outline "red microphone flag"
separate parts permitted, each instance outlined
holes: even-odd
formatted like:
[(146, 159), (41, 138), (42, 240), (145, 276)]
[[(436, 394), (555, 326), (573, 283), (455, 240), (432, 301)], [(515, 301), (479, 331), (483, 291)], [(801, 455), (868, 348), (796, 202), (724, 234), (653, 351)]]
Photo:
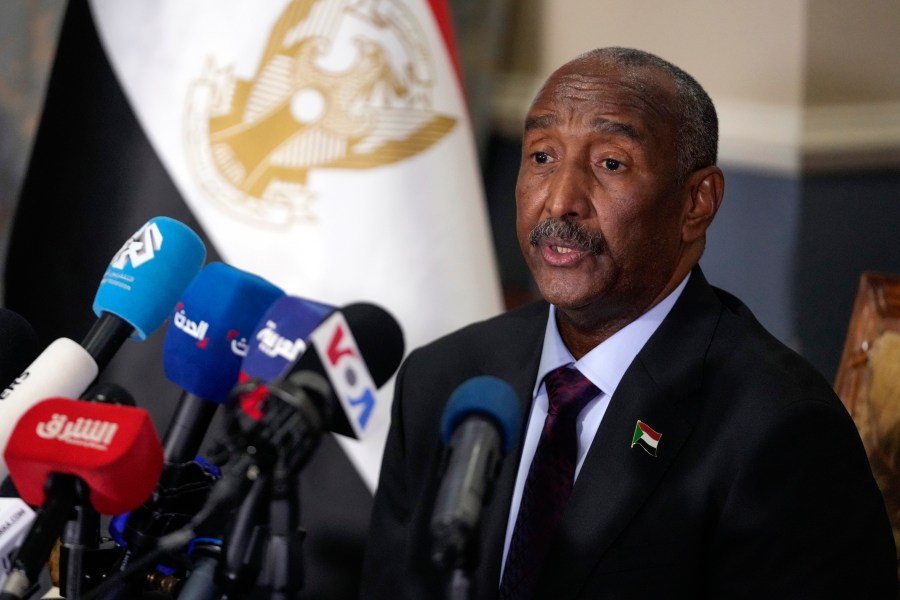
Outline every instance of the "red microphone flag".
[(124, 513), (141, 505), (155, 488), (163, 468), (163, 449), (148, 412), (139, 408), (77, 401), (63, 398), (53, 398), (38, 403), (22, 416), (9, 440), (4, 455), (11, 476), (23, 500), (36, 507), (45, 502), (44, 486), (51, 473), (71, 474), (82, 478), (89, 487), (91, 504), (99, 513), (111, 515)]

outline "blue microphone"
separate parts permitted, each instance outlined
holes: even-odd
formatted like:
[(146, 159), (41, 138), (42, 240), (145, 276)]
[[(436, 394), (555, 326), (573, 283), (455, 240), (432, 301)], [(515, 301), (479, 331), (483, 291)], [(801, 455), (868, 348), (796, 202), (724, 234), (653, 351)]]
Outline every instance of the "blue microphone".
[(163, 324), (183, 291), (201, 268), (206, 258), (206, 249), (198, 235), (182, 223), (167, 217), (154, 217), (130, 237), (113, 257), (104, 274), (94, 300), (93, 309), (98, 319), (81, 344), (94, 359), (102, 371), (123, 342), (130, 337), (143, 340)]
[(163, 349), (163, 365), (167, 377), (184, 390), (172, 421), (164, 437), (166, 461), (178, 463), (192, 460), (199, 449), (209, 424), (218, 406), (226, 401), (237, 382), (242, 365), (250, 349), (256, 325), (272, 304), (285, 295), (280, 288), (260, 277), (219, 262), (208, 265), (193, 279), (177, 303), (167, 331)]
[(433, 538), (432, 559), (440, 568), (459, 568), (464, 558), (468, 543), (478, 526), (483, 507), (490, 493), (504, 456), (518, 444), (522, 419), (520, 402), (513, 388), (501, 379), (491, 376), (478, 376), (465, 381), (451, 394), (442, 416), (441, 433), (449, 456), (445, 457), (446, 468), (437, 495), (431, 521), (431, 530)]
[(124, 518), (116, 518), (111, 527), (126, 546), (113, 564), (110, 574), (116, 574), (117, 579), (103, 597), (107, 600), (139, 597), (146, 569), (129, 572), (128, 568), (153, 551), (159, 538), (182, 526), (204, 504), (213, 480), (207, 470), (194, 460), (219, 405), (225, 402), (236, 383), (256, 325), (270, 305), (285, 294), (282, 290), (263, 278), (220, 262), (213, 262), (204, 267), (189, 283), (174, 308), (163, 345), (163, 366), (167, 377), (184, 390), (163, 439), (163, 449), (166, 466), (155, 491), (143, 505)]
[[(177, 221), (166, 217), (156, 217), (145, 224), (116, 252), (104, 274), (94, 301), (93, 308), (98, 318), (80, 344), (67, 338), (59, 338), (50, 344), (0, 395), (0, 444), (5, 444), (19, 419), (26, 411), (40, 401), (52, 397), (78, 398), (84, 393), (126, 340), (133, 337), (141, 341), (162, 325), (190, 280), (196, 275), (205, 260), (206, 252), (204, 244), (191, 229)], [(4, 462), (0, 461), (0, 480), (9, 473)]]

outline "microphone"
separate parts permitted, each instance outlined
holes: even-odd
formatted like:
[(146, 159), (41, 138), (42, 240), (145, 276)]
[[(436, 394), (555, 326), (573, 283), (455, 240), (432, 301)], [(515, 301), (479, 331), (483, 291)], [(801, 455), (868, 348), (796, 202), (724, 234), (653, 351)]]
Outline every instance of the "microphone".
[[(99, 580), (99, 573), (86, 573), (83, 555), (95, 551), (100, 541), (100, 516), (89, 504), (76, 507), (64, 527), (58, 557), (61, 594), (67, 598), (79, 598), (75, 590), (80, 590), (80, 581), (96, 576)], [(34, 518), (34, 511), (20, 499), (11, 478), (7, 477), (4, 483), (13, 498), (0, 498), (0, 558), (2, 562), (0, 569), (0, 587), (12, 565), (15, 550)], [(109, 382), (102, 382), (93, 385), (80, 399), (93, 402), (136, 406), (130, 393), (119, 385)]]
[[(0, 395), (0, 445), (5, 444), (12, 434), (21, 416), (38, 402), (47, 398), (58, 396), (73, 398), (80, 396), (97, 376), (98, 372), (97, 363), (83, 347), (68, 338), (59, 338), (50, 344)], [(10, 474), (4, 461), (0, 466), (0, 476), (5, 477)]]
[[(230, 466), (213, 488), (210, 500), (188, 527), (195, 528), (201, 525), (220, 507), (244, 492), (246, 487), (262, 473), (266, 473), (278, 459), (288, 455), (289, 462), (283, 468), (296, 471), (307, 461), (324, 429), (356, 437), (365, 436), (372, 428), (376, 389), (384, 384), (395, 372), (402, 358), (404, 349), (402, 330), (396, 320), (384, 310), (372, 304), (356, 303), (335, 311), (314, 329), (307, 340), (308, 348), (289, 368), (286, 374), (268, 386), (268, 393), (261, 407), (262, 419), (252, 421), (240, 410), (234, 411), (235, 422), (225, 444), (231, 453)], [(169, 542), (177, 544), (178, 538), (173, 537)]]
[[(166, 376), (184, 390), (163, 439), (166, 468), (153, 495), (139, 508), (116, 524), (126, 545), (112, 567), (112, 572), (120, 572), (136, 559), (152, 549), (160, 537), (183, 526), (205, 503), (213, 479), (207, 470), (193, 462), (219, 404), (224, 402), (237, 382), (242, 362), (248, 351), (250, 335), (262, 315), (273, 302), (285, 294), (282, 290), (260, 277), (220, 262), (213, 262), (204, 267), (190, 283), (175, 306), (174, 314), (169, 324), (163, 348), (163, 363)], [(119, 598), (139, 593), (138, 577), (130, 577), (110, 597)]]
[(515, 392), (509, 384), (493, 376), (478, 376), (465, 381), (451, 394), (442, 416), (441, 433), (449, 455), (445, 457), (446, 468), (437, 495), (431, 521), (431, 530), (433, 538), (432, 559), (437, 566), (444, 568), (461, 568), (468, 542), (477, 527), (485, 501), (490, 492), (503, 458), (518, 442), (522, 417), (518, 399)]
[[(11, 435), (19, 419), (28, 409), (41, 400), (61, 394), (71, 397), (76, 397), (82, 393), (96, 377), (98, 372), (96, 362), (79, 344), (66, 338), (60, 338), (51, 343), (0, 395), (0, 445), (4, 445)], [(0, 461), (0, 477), (5, 479), (9, 473), (5, 462)]]
[(285, 295), (282, 290), (260, 277), (216, 261), (204, 267), (183, 293), (168, 327), (163, 349), (164, 370), (168, 378), (184, 390), (164, 438), (166, 463), (179, 463), (192, 460), (198, 452), (205, 434), (219, 404), (223, 404), (238, 381), (238, 376), (251, 345), (251, 336), (260, 318), (273, 303)]
[[(51, 564), (54, 556), (58, 556), (59, 590), (63, 597), (78, 600), (81, 596), (82, 590), (101, 580), (105, 574), (106, 568), (114, 557), (112, 546), (103, 545), (100, 530), (101, 523), (100, 514), (88, 502), (80, 502), (75, 506), (63, 528), (57, 553), (55, 549), (51, 555)], [(110, 382), (99, 382), (92, 385), (79, 400), (104, 404), (112, 404), (135, 407), (136, 403), (130, 392), (120, 385)]]
[[(239, 380), (241, 384), (254, 385), (252, 391), (238, 395), (239, 406), (234, 410), (254, 422), (262, 418), (261, 404), (267, 395), (266, 383), (280, 378), (307, 348), (305, 339), (335, 308), (329, 305), (296, 296), (285, 295), (275, 301), (261, 318), (252, 338), (247, 355), (242, 362)], [(179, 595), (183, 599), (220, 597), (219, 584), (227, 589), (226, 594), (246, 593), (243, 587), (257, 578), (259, 571), (258, 562), (262, 550), (251, 550), (265, 543), (261, 531), (269, 531), (264, 522), (268, 511), (265, 504), (271, 491), (271, 477), (263, 476), (255, 481), (239, 507), (229, 519), (218, 556), (202, 556), (197, 560)], [(254, 557), (248, 565), (247, 557)]]
[[(245, 418), (237, 438), (243, 442), (241, 452), (211, 495), (213, 507), (239, 494), (248, 498), (235, 514), (239, 517), (225, 541), (226, 555), (218, 580), (229, 589), (239, 591), (247, 586), (245, 579), (251, 573), (256, 576), (256, 592), (278, 597), (291, 597), (302, 588), (302, 564), (299, 557), (302, 535), (298, 535), (298, 513), (292, 493), (295, 475), (311, 456), (324, 429), (361, 438), (373, 429), (375, 393), (395, 372), (403, 356), (403, 334), (397, 322), (384, 310), (374, 305), (358, 303), (334, 311), (309, 334), (306, 351), (291, 365), (283, 376), (269, 384), (261, 409), (262, 419), (250, 422)], [(266, 493), (258, 489), (261, 480), (270, 487), (269, 527), (247, 516), (258, 512), (262, 500), (256, 493), (240, 494), (251, 482), (253, 491)], [(247, 566), (241, 559), (240, 548), (253, 544), (255, 565)], [(254, 526), (268, 533), (262, 542), (253, 536)], [(255, 468), (259, 474), (246, 477)], [(238, 420), (245, 413), (237, 409)], [(202, 523), (202, 513), (194, 523)]]
[[(297, 450), (311, 441), (313, 447), (323, 429), (360, 440), (378, 425), (371, 419), (375, 416), (376, 391), (396, 372), (404, 352), (403, 334), (399, 324), (387, 311), (373, 304), (355, 303), (334, 311), (312, 331), (307, 340), (307, 349), (287, 370), (283, 376), (268, 385), (268, 395), (262, 406), (263, 420), (250, 433), (256, 443), (266, 443), (265, 438), (279, 439), (277, 447), (292, 447), (295, 442)], [(292, 419), (290, 413), (298, 411), (302, 422), (300, 431), (286, 428), (284, 419)], [(305, 462), (304, 452), (299, 452), (295, 458)]]
[[(288, 369), (285, 375), (268, 385), (268, 394), (261, 407), (262, 419), (254, 420), (240, 410), (233, 411), (234, 423), (230, 423), (232, 432), (223, 444), (230, 456), (205, 505), (186, 526), (159, 539), (154, 552), (145, 555), (107, 579), (92, 595), (101, 596), (105, 592), (117, 594), (122, 582), (163, 554), (184, 546), (216, 515), (229, 513), (238, 498), (243, 498), (255, 480), (273, 475), (273, 467), (278, 463), (277, 478), (285, 482), (308, 460), (324, 429), (353, 436), (365, 436), (373, 426), (374, 392), (394, 374), (403, 356), (403, 335), (399, 325), (391, 315), (375, 305), (359, 303), (336, 310), (314, 329), (307, 340), (308, 348)], [(282, 572), (278, 575), (291, 579), (291, 573)], [(280, 584), (275, 581), (269, 583), (273, 588)], [(237, 386), (236, 390), (242, 390), (247, 386)]]
[[(77, 398), (81, 396), (130, 335), (141, 341), (163, 324), (187, 284), (199, 270), (205, 258), (205, 248), (199, 237), (185, 225), (166, 217), (155, 217), (140, 228), (114, 256), (102, 279), (92, 307), (99, 318), (80, 344), (66, 338), (59, 338), (49, 345), (0, 395), (0, 445), (6, 442), (22, 414), (41, 400), (53, 397)], [(0, 479), (5, 478), (9, 471), (3, 463), (0, 467)]]
[(155, 217), (146, 223), (116, 252), (103, 276), (93, 304), (93, 309), (98, 318), (81, 344), (95, 360), (100, 370), (104, 369), (124, 341), (130, 337), (143, 340), (164, 323), (181, 294), (201, 268), (206, 258), (205, 246), (199, 236), (182, 223), (167, 217)]
[(134, 509), (150, 495), (162, 471), (163, 459), (162, 448), (149, 415), (145, 410), (133, 407), (74, 401), (63, 398), (52, 398), (38, 403), (23, 414), (6, 447), (4, 458), (22, 499), (30, 505), (40, 506), (37, 516), (17, 553), (0, 594), (0, 600), (27, 598), (75, 506), (87, 502), (101, 514), (114, 515)]
[(16, 378), (39, 353), (39, 344), (37, 334), (27, 320), (14, 311), (4, 308), (0, 308), (0, 349), (0, 384), (6, 387)]
[(325, 421), (329, 431), (358, 439), (364, 438), (377, 425), (372, 419), (375, 414), (376, 390), (385, 384), (396, 371), (404, 354), (403, 332), (396, 320), (385, 310), (373, 304), (355, 303), (333, 313), (310, 334), (308, 344), (315, 352), (306, 351), (289, 370), (282, 387), (290, 388), (293, 379), (305, 372), (319, 374), (325, 378), (339, 403), (338, 407), (323, 407), (323, 413), (331, 418)]
[[(243, 384), (255, 380), (264, 384), (282, 377), (290, 367), (307, 349), (306, 339), (321, 322), (334, 311), (336, 307), (295, 296), (285, 295), (274, 302), (261, 318), (253, 335), (248, 353), (242, 362), (238, 381)], [(260, 404), (266, 396), (266, 387), (262, 384), (253, 391), (240, 395), (240, 409), (254, 420), (262, 419)]]
[[(254, 421), (259, 421), (263, 415), (260, 407), (267, 394), (265, 383), (279, 378), (307, 350), (306, 338), (325, 318), (335, 310), (333, 306), (294, 296), (285, 295), (273, 302), (259, 321), (250, 341), (250, 347), (242, 362), (238, 380), (248, 392), (237, 395), (239, 407), (234, 408)], [(178, 597), (186, 600), (219, 598), (224, 586), (226, 597), (239, 596), (250, 592), (245, 587), (256, 581), (260, 568), (260, 546), (265, 544), (265, 532), (271, 531), (264, 523), (265, 517), (270, 511), (266, 504), (272, 491), (271, 477), (264, 475), (256, 480), (243, 498), (241, 505), (229, 518), (223, 539), (227, 542), (217, 544), (215, 554), (207, 553), (195, 559)], [(289, 527), (289, 517), (283, 525)]]

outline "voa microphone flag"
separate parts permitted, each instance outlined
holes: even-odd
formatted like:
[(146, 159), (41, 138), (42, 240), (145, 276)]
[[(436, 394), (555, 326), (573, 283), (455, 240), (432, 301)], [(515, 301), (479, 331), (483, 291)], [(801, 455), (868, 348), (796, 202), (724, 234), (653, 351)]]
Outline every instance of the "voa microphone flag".
[[(122, 216), (136, 211), (127, 184), (109, 190), (102, 176), (115, 180), (122, 169), (133, 169), (142, 187), (158, 186), (151, 214), (166, 214), (158, 204), (174, 207), (176, 219), (193, 218), (210, 244), (212, 260), (221, 260), (267, 279), (292, 294), (339, 306), (369, 300), (385, 308), (399, 320), (410, 349), (463, 325), (500, 312), (501, 299), (476, 153), (455, 59), (448, 10), (443, 0), (286, 0), (250, 3), (239, 0), (70, 0), (53, 77), (63, 62), (77, 62), (85, 55), (64, 44), (74, 13), (96, 30), (98, 57), (115, 76), (96, 89), (49, 88), (47, 103), (55, 90), (83, 108), (82, 113), (55, 117), (60, 129), (75, 127), (75, 119), (92, 119), (98, 129), (69, 137), (70, 151), (59, 160), (80, 161), (78, 142), (90, 146), (111, 141), (122, 149), (106, 161), (95, 160), (87, 176), (101, 179), (77, 207), (70, 189), (56, 189), (40, 198), (22, 196), (8, 260), (25, 260), (36, 240), (23, 240), (29, 210), (33, 219), (60, 218), (95, 230), (118, 225), (108, 203), (125, 207)], [(361, 442), (338, 439), (370, 490), (375, 488), (386, 430)], [(151, 182), (131, 162), (125, 142), (132, 140), (159, 170)], [(89, 101), (122, 98), (131, 115), (107, 114)], [(31, 164), (41, 160), (38, 153), (52, 143), (51, 122), (42, 121)], [(376, 409), (388, 413), (392, 390), (384, 387)], [(24, 204), (46, 202), (56, 202), (42, 211)], [(7, 291), (16, 293), (8, 271)], [(45, 231), (32, 224), (32, 237)], [(32, 180), (31, 189), (50, 184)]]

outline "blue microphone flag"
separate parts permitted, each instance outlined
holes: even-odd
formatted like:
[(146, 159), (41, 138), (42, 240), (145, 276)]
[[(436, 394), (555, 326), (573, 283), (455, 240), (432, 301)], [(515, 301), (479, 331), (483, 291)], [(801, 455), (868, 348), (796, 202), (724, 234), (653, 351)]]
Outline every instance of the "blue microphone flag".
[(241, 368), (244, 375), (250, 378), (257, 378), (264, 382), (269, 382), (283, 375), (307, 348), (306, 339), (323, 320), (334, 311), (335, 307), (296, 296), (286, 295), (272, 303), (258, 323), (250, 344), (250, 348)]
[(163, 365), (167, 377), (186, 391), (211, 402), (223, 403), (236, 383), (255, 328), (261, 317), (272, 304), (285, 294), (281, 289), (260, 277), (219, 262), (214, 262), (206, 266), (190, 283), (177, 304), (165, 338), (163, 350)]
[(206, 257), (206, 249), (198, 235), (182, 223), (167, 217), (155, 217), (142, 226), (134, 235), (130, 237), (112, 259), (102, 279), (93, 304), (94, 313), (99, 317), (105, 312), (119, 317), (134, 327), (133, 337), (143, 340), (163, 324), (183, 291), (202, 266)]

